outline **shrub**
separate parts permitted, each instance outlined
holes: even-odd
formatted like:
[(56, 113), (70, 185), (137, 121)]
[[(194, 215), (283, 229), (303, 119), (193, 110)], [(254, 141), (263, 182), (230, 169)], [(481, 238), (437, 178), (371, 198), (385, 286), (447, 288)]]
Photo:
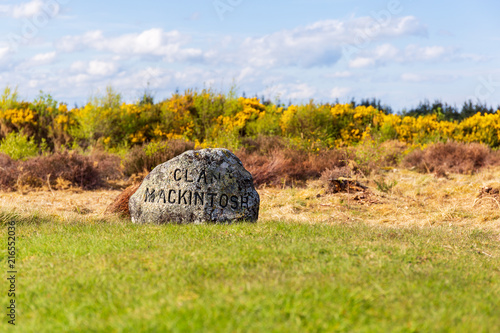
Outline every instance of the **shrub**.
[[(34, 141), (29, 139), (25, 134), (19, 133), (11, 132), (1, 141), (0, 146), (0, 152), (6, 154), (15, 160), (24, 160), (29, 157), (37, 156), (39, 152), (39, 147)], [(47, 150), (45, 145), (41, 147), (41, 150)]]
[(242, 162), (245, 168), (252, 174), (254, 183), (255, 186), (259, 186), (264, 184), (275, 185), (279, 183), (284, 176), (283, 171), (289, 163), (289, 161), (285, 159), (284, 154), (279, 150), (269, 156), (266, 156), (255, 153), (249, 153), (244, 150), (242, 150), (236, 153), (236, 154)]
[(109, 153), (99, 150), (94, 150), (89, 156), (90, 160), (93, 164), (100, 175), (102, 179), (109, 180), (118, 180), (123, 178), (123, 172), (121, 164), (121, 158), (117, 155)]
[(194, 143), (183, 141), (185, 140), (169, 140), (171, 141), (154, 142), (140, 146), (137, 146), (131, 149), (124, 159), (123, 163), (124, 165), (124, 172), (126, 176), (129, 176), (145, 172), (149, 172), (156, 166), (165, 162), (186, 151), (194, 149)]
[(103, 186), (104, 183), (100, 174), (90, 157), (81, 155), (74, 152), (60, 152), (47, 156), (41, 156), (32, 158), (22, 163), (22, 172), (19, 177), (21, 182), (33, 186), (40, 186), (49, 180), (51, 184), (54, 184), (58, 178), (68, 181), (73, 185), (88, 190), (95, 189)]
[(247, 134), (251, 136), (262, 135), (271, 136), (275, 136), (281, 134), (280, 122), (280, 118), (284, 108), (273, 104), (265, 105), (265, 111), (254, 121), (248, 123), (247, 128)]
[(286, 149), (287, 143), (283, 137), (277, 136), (262, 136), (260, 135), (255, 138), (243, 138), (242, 143), (243, 147), (247, 153), (257, 153), (265, 155), (269, 155), (276, 150), (281, 150)]
[(0, 107), (3, 111), (4, 110), (10, 109), (16, 107), (19, 102), (19, 96), (17, 90), (17, 88), (12, 89), (10, 86), (6, 86), (3, 93), (0, 97)]
[(59, 104), (50, 95), (41, 93), (33, 102), (18, 101), (17, 91), (13, 93), (8, 87), (4, 93), (0, 101), (0, 134), (5, 137), (12, 132), (21, 132), (39, 145), (43, 143), (52, 149), (61, 145), (69, 144), (72, 139), (69, 132), (71, 126), (76, 124), (73, 113), (68, 110), (65, 104)]
[(0, 190), (4, 191), (13, 190), (15, 186), (18, 175), (17, 162), (13, 160), (6, 154), (0, 153)]
[(303, 180), (316, 179), (320, 177), (322, 172), (328, 168), (344, 166), (348, 164), (349, 158), (348, 152), (343, 150), (325, 150), (318, 153), (305, 152), (291, 148), (286, 150), (285, 151), (285, 156), (290, 162), (287, 174), (292, 178), (296, 180)]
[(106, 93), (102, 96), (95, 96), (91, 97), (86, 105), (82, 108), (75, 108), (72, 112), (78, 125), (72, 127), (70, 131), (72, 136), (77, 139), (81, 146), (85, 147), (96, 142), (100, 138), (104, 137), (108, 134), (106, 130), (112, 126), (117, 127), (116, 118), (121, 102), (121, 95), (115, 92), (109, 85), (106, 89)]
[(257, 152), (250, 152), (244, 149), (237, 152), (236, 154), (241, 160), (246, 169), (253, 175), (254, 183), (256, 186), (267, 185), (282, 185), (302, 183), (308, 180), (320, 177), (323, 171), (329, 168), (338, 167), (346, 165), (348, 159), (347, 152), (338, 150), (329, 150), (323, 151), (317, 154), (295, 149), (287, 148), (289, 149), (276, 149), (265, 155)]
[(381, 169), (381, 168), (394, 167), (398, 166), (404, 157), (404, 153), (409, 147), (404, 143), (394, 140), (378, 143), (371, 140), (366, 140), (354, 147), (348, 149), (354, 157), (353, 158), (361, 172), (367, 176), (372, 173)]
[(445, 143), (437, 143), (429, 146), (422, 150), (416, 150), (405, 157), (404, 164), (408, 167), (414, 167), (421, 172), (434, 172), (440, 175), (444, 175), (448, 172), (464, 174), (471, 174), (476, 172), (487, 165), (493, 163), (494, 156), (491, 152), (490, 148), (483, 144), (475, 143), (467, 144), (455, 142), (449, 142)]

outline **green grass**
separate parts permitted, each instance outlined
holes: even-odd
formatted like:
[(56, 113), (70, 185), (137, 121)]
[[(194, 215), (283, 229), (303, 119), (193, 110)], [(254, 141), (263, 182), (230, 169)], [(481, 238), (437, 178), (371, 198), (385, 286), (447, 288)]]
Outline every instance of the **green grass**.
[[(38, 216), (28, 218), (4, 213), (0, 217), (2, 225), (2, 239), (6, 239), (6, 221), (16, 219), (18, 240), (18, 315), (16, 329), (21, 332), (142, 332), (388, 332), (500, 332), (500, 242), (497, 235), (484, 231), (458, 228), (396, 229), (363, 225), (307, 225), (262, 221), (256, 224), (185, 226), (138, 226), (125, 221), (61, 221), (57, 218)], [(6, 272), (5, 250), (1, 251), (1, 262)], [(7, 319), (2, 316), (0, 332), (7, 327)], [(3, 305), (7, 302), (6, 291), (1, 290)]]

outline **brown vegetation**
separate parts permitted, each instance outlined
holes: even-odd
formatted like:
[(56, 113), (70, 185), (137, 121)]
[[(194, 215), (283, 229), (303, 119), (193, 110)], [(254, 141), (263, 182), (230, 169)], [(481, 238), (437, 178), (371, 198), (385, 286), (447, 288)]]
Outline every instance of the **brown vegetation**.
[(99, 172), (90, 157), (72, 153), (63, 152), (57, 153), (47, 156), (36, 157), (23, 162), (20, 171), (19, 180), (21, 183), (35, 187), (40, 187), (46, 182), (51, 182), (53, 185), (59, 178), (70, 182), (73, 186), (77, 186), (87, 190), (99, 188), (103, 186), (103, 180)]
[(124, 174), (127, 176), (149, 172), (156, 166), (165, 162), (186, 151), (194, 149), (194, 143), (181, 140), (169, 140), (171, 141), (162, 142), (152, 147), (152, 145), (148, 152), (148, 145), (136, 146), (130, 150), (123, 161), (124, 169)]
[(90, 153), (90, 158), (92, 162), (95, 166), (98, 172), (103, 180), (120, 180), (124, 178), (124, 173), (121, 166), (121, 159), (118, 155), (110, 154), (104, 151), (97, 150)]
[(445, 143), (439, 143), (433, 144), (423, 150), (416, 150), (411, 153), (405, 158), (404, 163), (405, 167), (414, 167), (420, 172), (434, 173), (438, 176), (445, 176), (449, 173), (468, 174), (476, 173), (484, 167), (498, 164), (499, 160), (499, 156), (497, 152), (492, 152), (490, 148), (483, 144), (475, 143), (466, 144), (454, 142), (449, 142)]
[(82, 155), (75, 152), (58, 152), (50, 155), (31, 158), (25, 161), (15, 161), (4, 154), (0, 154), (0, 189), (3, 191), (9, 191), (20, 187), (35, 188), (46, 186), (57, 188), (61, 184), (78, 187), (86, 190), (90, 190), (100, 188), (106, 185), (105, 180), (115, 180), (123, 177), (120, 167), (120, 161), (119, 157), (101, 152), (87, 156)]
[[(260, 187), (272, 186), (287, 187), (304, 187), (309, 180), (321, 180), (325, 188), (329, 187), (332, 179), (345, 178), (361, 179), (401, 166), (415, 169), (424, 173), (434, 173), (439, 176), (445, 176), (452, 173), (463, 174), (472, 174), (487, 166), (500, 164), (500, 154), (481, 144), (467, 144), (452, 142), (434, 144), (423, 150), (416, 150), (404, 157), (406, 145), (396, 141), (385, 142), (379, 145), (369, 142), (353, 147), (338, 149), (325, 149), (312, 152), (286, 145), (284, 139), (277, 137), (259, 137), (248, 141), (245, 147), (235, 152), (249, 172), (253, 175), (255, 186)], [(0, 154), (0, 191), (20, 189), (49, 187), (51, 190), (78, 187), (84, 189), (96, 189), (110, 186), (118, 182), (130, 184), (142, 181), (145, 175), (158, 165), (190, 149), (194, 149), (194, 144), (180, 140), (173, 140), (133, 148), (123, 159), (107, 152), (96, 150), (84, 155), (74, 152), (58, 152), (48, 155), (31, 158), (25, 161), (15, 161), (5, 154)]]
[(396, 167), (402, 158), (406, 145), (396, 141), (383, 142), (380, 146), (372, 143), (358, 146), (354, 148), (323, 150), (313, 153), (284, 146), (283, 139), (279, 138), (259, 138), (253, 141), (246, 142), (250, 146), (235, 153), (242, 161), (245, 168), (252, 173), (255, 186), (271, 185), (290, 186), (303, 185), (306, 181), (320, 178), (326, 173), (339, 171), (344, 174), (339, 176), (348, 178), (356, 175), (367, 176), (383, 167)]
[(0, 191), (6, 191), (11, 190), (15, 185), (17, 178), (18, 171), (17, 170), (16, 165), (12, 159), (6, 154), (0, 153)]
[(139, 189), (140, 183), (135, 184), (128, 187), (114, 199), (114, 201), (107, 207), (105, 212), (108, 213), (121, 215), (125, 217), (130, 217), (129, 204), (129, 200), (132, 195)]
[(319, 178), (324, 171), (330, 168), (345, 166), (348, 160), (345, 152), (338, 150), (330, 150), (317, 153), (309, 153), (304, 151), (291, 149), (276, 149), (265, 155), (245, 150), (237, 151), (237, 156), (241, 159), (244, 166), (253, 176), (255, 186), (269, 185), (272, 186), (280, 185), (284, 186), (302, 184), (307, 180)]

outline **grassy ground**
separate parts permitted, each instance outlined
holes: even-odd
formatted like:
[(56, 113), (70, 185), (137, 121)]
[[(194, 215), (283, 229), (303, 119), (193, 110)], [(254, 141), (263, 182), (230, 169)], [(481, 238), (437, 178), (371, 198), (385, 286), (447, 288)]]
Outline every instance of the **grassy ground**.
[[(256, 225), (246, 224), (227, 226), (137, 226), (127, 222), (93, 220), (64, 222), (42, 217), (25, 218), (4, 214), (2, 221), (17, 220), (19, 237), (18, 328), (22, 332), (91, 331), (204, 331), (223, 332), (246, 331), (385, 331), (422, 332), (437, 331), (500, 331), (500, 242), (494, 233), (453, 227), (417, 228), (387, 228), (360, 224), (314, 225), (265, 221)], [(0, 327), (7, 326), (4, 318)]]
[[(261, 220), (256, 224), (185, 226), (136, 226), (128, 221), (102, 215), (104, 209), (118, 191), (0, 193), (0, 237), (6, 239), (6, 222), (15, 220), (17, 224), (18, 307), (17, 330), (21, 332), (79, 332), (198, 331), (202, 332), (275, 331), (299, 332), (310, 331), (379, 332), (496, 332), (500, 330), (500, 262), (499, 209), (494, 200), (476, 199), (479, 187), (494, 184), (499, 171), (490, 170), (476, 176), (451, 176), (448, 180), (406, 171), (388, 172), (383, 178), (365, 180), (372, 190), (363, 197), (353, 193), (329, 195), (313, 184), (307, 189), (260, 189), (262, 204)], [(395, 185), (385, 192), (377, 190), (375, 180)], [(0, 252), (2, 268), (7, 266), (4, 249)], [(5, 316), (0, 323), (0, 332), (8, 326)], [(7, 304), (6, 290), (2, 290), (2, 304)]]

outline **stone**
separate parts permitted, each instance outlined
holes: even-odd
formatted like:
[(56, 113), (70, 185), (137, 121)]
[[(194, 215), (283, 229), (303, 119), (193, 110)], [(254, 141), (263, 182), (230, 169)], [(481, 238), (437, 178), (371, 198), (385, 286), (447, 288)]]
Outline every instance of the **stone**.
[(260, 198), (253, 185), (252, 175), (244, 168), (241, 162), (233, 153), (226, 149), (212, 149), (194, 150), (188, 151), (156, 167), (144, 180), (136, 192), (130, 197), (129, 206), (132, 221), (139, 224), (148, 223), (162, 224), (167, 223), (177, 223), (181, 224), (192, 223), (198, 224), (207, 222), (218, 223), (228, 223), (240, 221), (256, 222), (258, 218)]

